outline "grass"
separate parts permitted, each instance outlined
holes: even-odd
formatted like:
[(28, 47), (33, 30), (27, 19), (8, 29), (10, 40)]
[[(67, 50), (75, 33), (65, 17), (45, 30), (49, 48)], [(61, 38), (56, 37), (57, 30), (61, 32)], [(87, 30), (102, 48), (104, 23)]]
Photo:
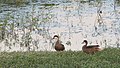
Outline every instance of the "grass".
[(11, 5), (22, 6), (24, 4), (28, 4), (30, 2), (26, 0), (0, 0), (0, 4), (6, 4)]
[(43, 6), (53, 6), (58, 5), (60, 4), (40, 4)]
[(84, 53), (80, 51), (76, 52), (72, 51), (56, 52), (13, 52), (9, 53), (3, 52), (0, 53), (0, 68), (120, 68), (120, 49), (111, 48), (107, 49), (103, 50), (105, 51), (99, 52), (93, 55), (87, 54)]

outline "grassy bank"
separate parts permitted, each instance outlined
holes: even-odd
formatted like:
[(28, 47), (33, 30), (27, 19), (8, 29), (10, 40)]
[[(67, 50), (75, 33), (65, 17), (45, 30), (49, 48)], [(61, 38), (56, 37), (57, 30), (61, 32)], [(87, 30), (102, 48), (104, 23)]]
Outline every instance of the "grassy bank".
[(79, 68), (120, 68), (120, 49), (105, 49), (104, 51), (96, 53), (97, 54), (92, 55), (86, 54), (82, 52), (78, 51), (78, 52), (69, 51), (65, 52), (16, 52), (8, 53), (4, 52), (0, 53), (0, 68), (76, 68), (74, 67)]
[(0, 0), (0, 4), (6, 4), (11, 5), (15, 5), (19, 6), (24, 4), (28, 4), (30, 2), (27, 0)]

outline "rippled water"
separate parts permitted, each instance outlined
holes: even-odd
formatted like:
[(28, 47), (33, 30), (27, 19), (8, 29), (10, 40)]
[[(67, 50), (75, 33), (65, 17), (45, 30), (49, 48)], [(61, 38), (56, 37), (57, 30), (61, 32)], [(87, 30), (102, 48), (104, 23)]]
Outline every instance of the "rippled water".
[[(62, 0), (53, 1), (51, 0), (50, 2), (46, 1), (43, 1), (39, 0), (41, 1), (35, 3), (31, 3), (28, 5), (24, 5), (21, 7), (11, 6), (5, 5), (0, 8), (1, 9), (0, 14), (0, 41), (1, 39), (0, 46), (0, 50), (3, 51), (30, 51), (28, 50), (34, 51), (32, 50), (39, 51), (46, 51), (44, 50), (51, 51), (55, 51), (54, 48), (52, 37), (57, 34), (58, 35), (60, 36), (60, 39), (65, 46), (66, 50), (80, 51), (82, 47), (84, 45), (80, 43), (85, 39), (89, 40), (89, 44), (100, 44), (101, 47), (119, 47), (120, 43), (120, 9), (119, 11), (120, 7), (116, 4), (115, 5), (114, 0), (102, 0), (98, 5), (98, 2), (92, 1), (84, 3), (79, 2), (81, 1), (75, 0)], [(50, 4), (46, 4), (48, 3), (52, 3), (52, 5)], [(101, 11), (102, 11), (102, 13), (98, 13)], [(70, 43), (72, 44), (67, 44)]]

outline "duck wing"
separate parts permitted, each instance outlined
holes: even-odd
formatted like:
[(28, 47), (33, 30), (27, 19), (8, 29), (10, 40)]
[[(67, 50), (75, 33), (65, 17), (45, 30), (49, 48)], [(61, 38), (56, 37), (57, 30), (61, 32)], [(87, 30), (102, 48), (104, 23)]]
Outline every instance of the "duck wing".
[(99, 47), (99, 45), (91, 45), (89, 46), (85, 47), (88, 48)]

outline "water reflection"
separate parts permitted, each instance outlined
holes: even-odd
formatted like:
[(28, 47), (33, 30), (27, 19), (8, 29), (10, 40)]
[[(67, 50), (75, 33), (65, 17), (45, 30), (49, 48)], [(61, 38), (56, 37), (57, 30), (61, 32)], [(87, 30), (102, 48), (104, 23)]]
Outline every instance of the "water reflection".
[[(0, 38), (1, 44), (0, 42), (1, 51), (38, 51), (42, 50), (42, 51), (46, 50), (50, 51), (54, 51), (54, 49), (52, 45), (53, 44), (51, 39), (55, 34), (59, 35), (61, 40), (62, 40), (62, 43), (65, 44), (66, 50), (81, 50), (82, 45), (81, 42), (85, 39), (89, 39), (87, 40), (92, 43), (89, 44), (95, 43), (94, 44), (98, 43), (103, 47), (108, 47), (110, 46), (115, 47), (119, 47), (120, 32), (120, 28), (119, 17), (120, 17), (119, 10), (120, 7), (113, 4), (117, 4), (113, 1), (115, 0), (101, 0), (100, 2), (94, 1), (83, 1), (83, 2), (76, 0), (60, 0), (54, 1), (56, 0), (51, 1), (39, 0), (36, 2), (34, 2), (31, 0), (30, 1), (29, 5), (27, 5), (20, 7), (16, 7), (5, 5), (1, 7), (0, 14)], [(101, 12), (103, 13), (99, 13), (99, 11)], [(70, 45), (70, 46), (68, 45), (69, 43)]]

